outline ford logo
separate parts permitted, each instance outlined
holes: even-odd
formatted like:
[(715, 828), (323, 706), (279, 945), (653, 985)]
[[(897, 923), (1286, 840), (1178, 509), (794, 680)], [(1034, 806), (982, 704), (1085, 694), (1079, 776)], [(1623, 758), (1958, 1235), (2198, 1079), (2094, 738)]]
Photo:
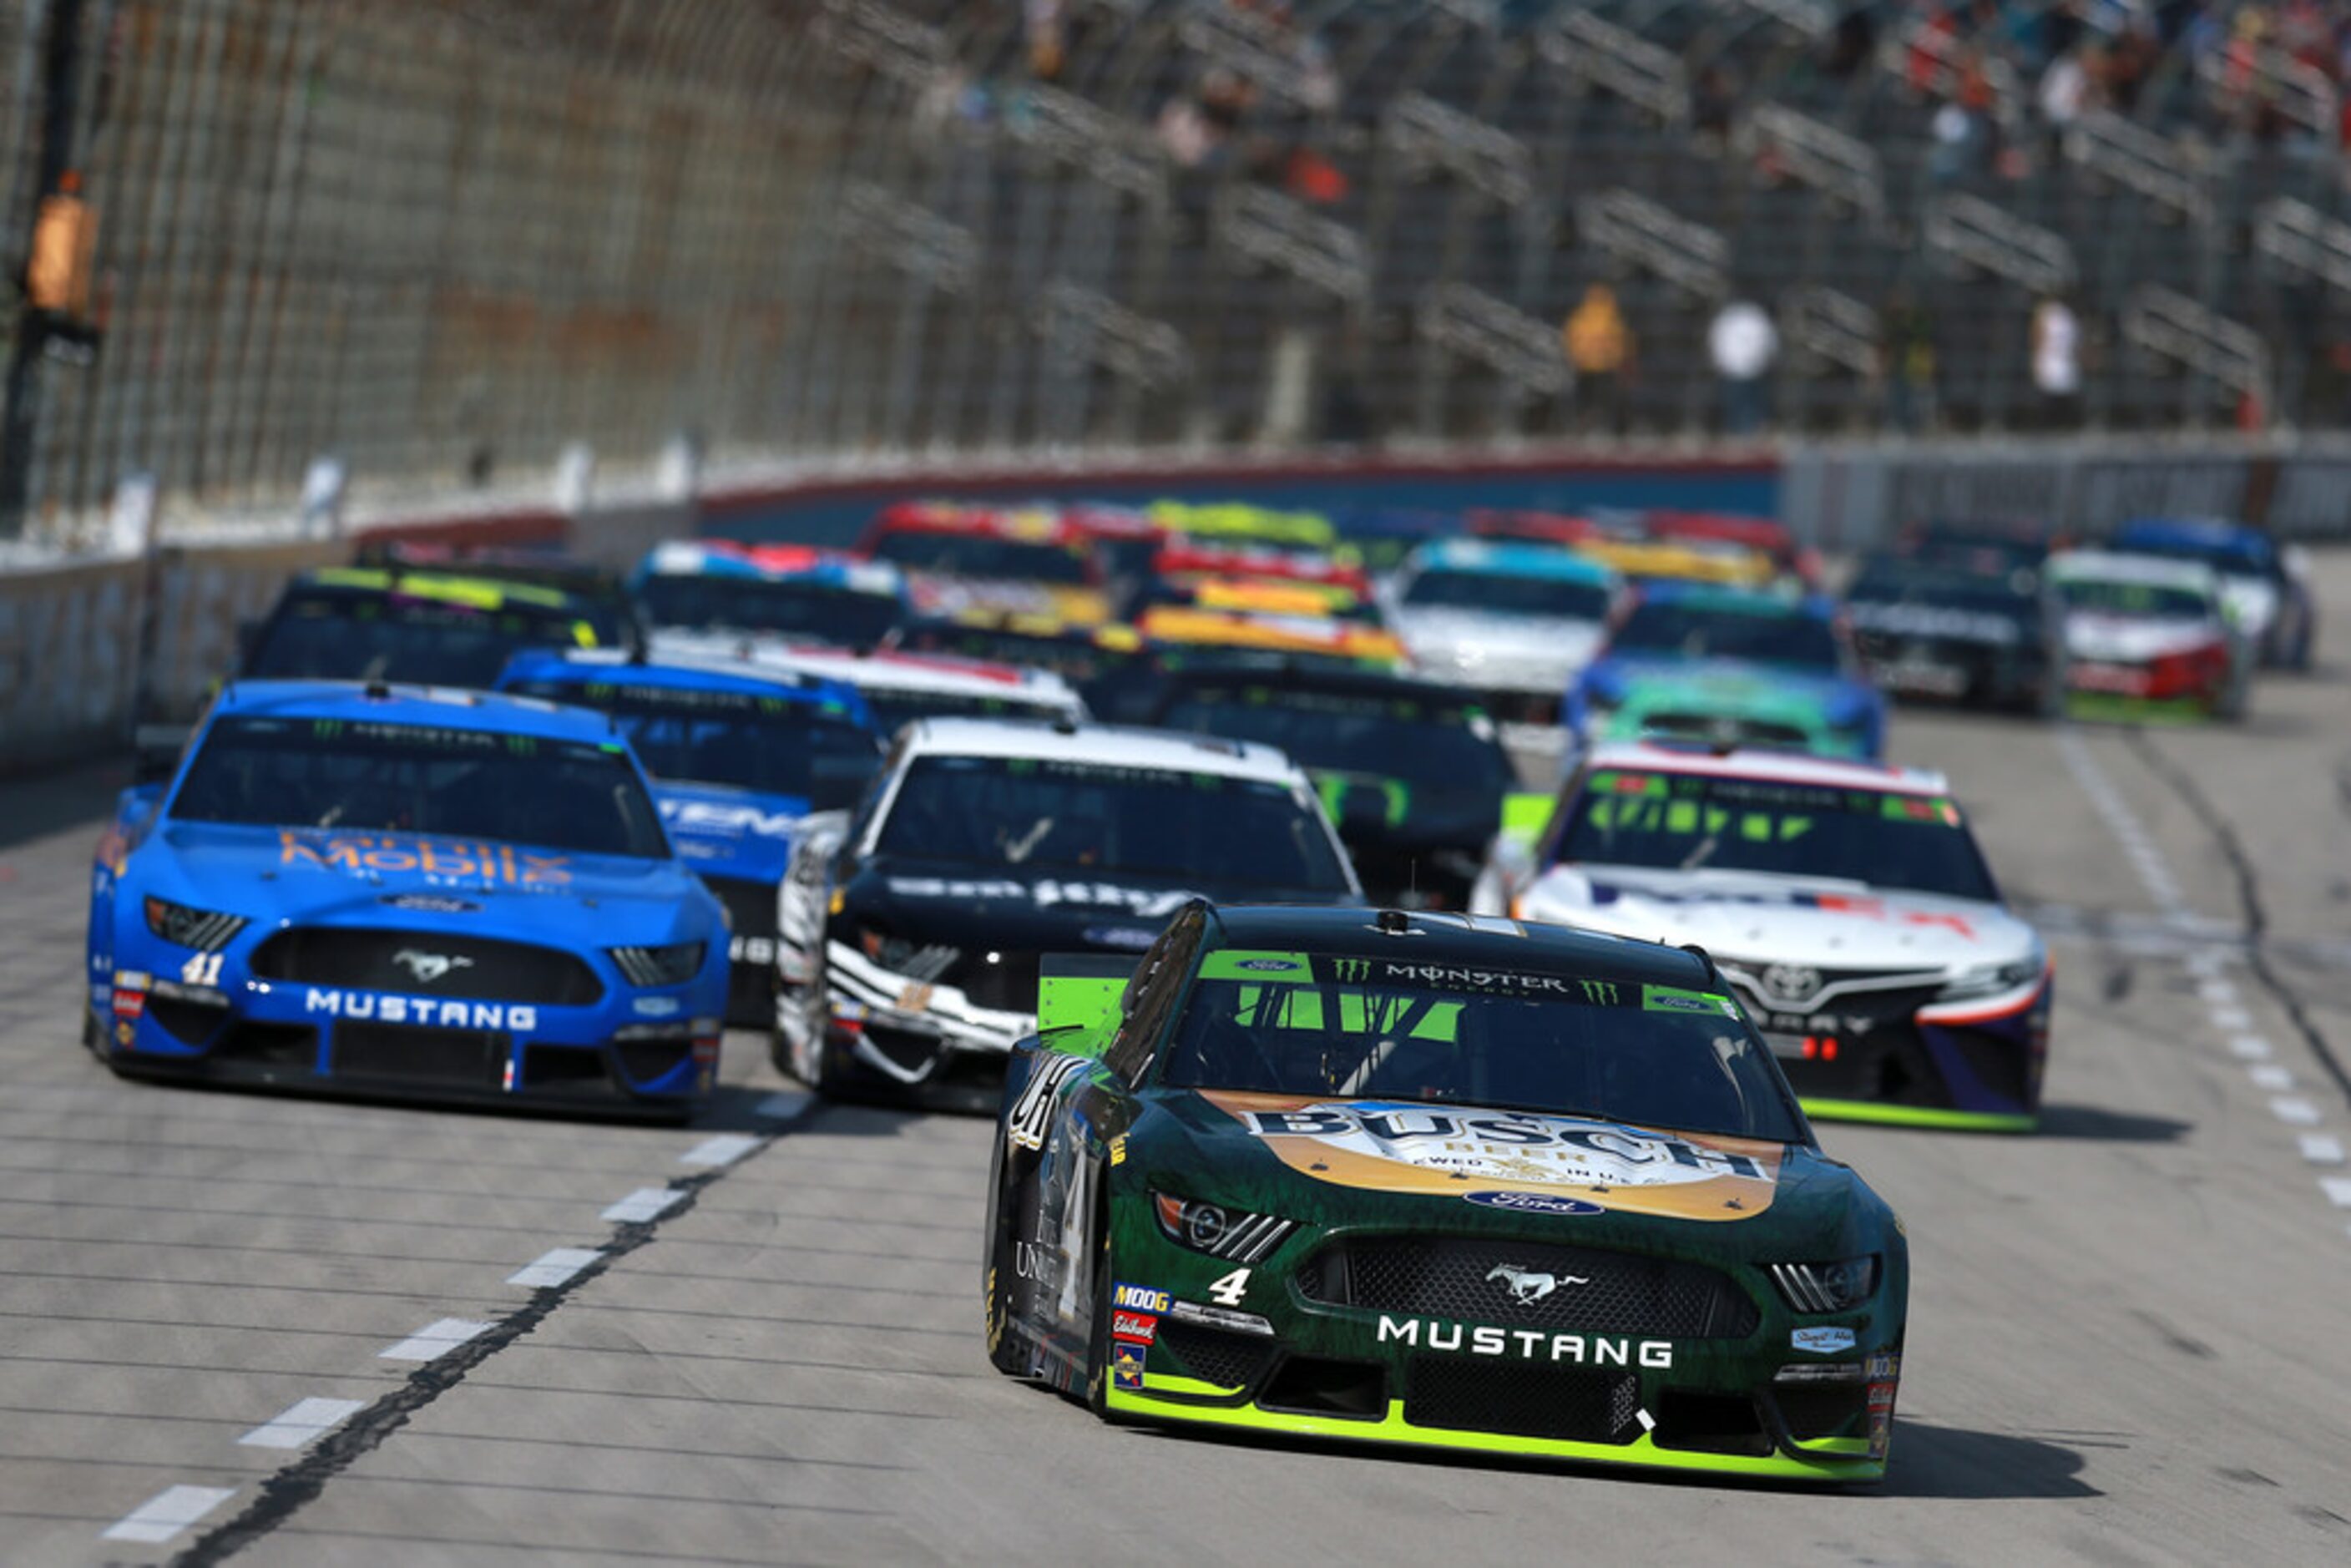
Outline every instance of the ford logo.
[(1473, 1204), (1516, 1212), (1567, 1217), (1586, 1217), (1605, 1213), (1603, 1206), (1570, 1197), (1520, 1191), (1492, 1191), (1465, 1194), (1466, 1200)]

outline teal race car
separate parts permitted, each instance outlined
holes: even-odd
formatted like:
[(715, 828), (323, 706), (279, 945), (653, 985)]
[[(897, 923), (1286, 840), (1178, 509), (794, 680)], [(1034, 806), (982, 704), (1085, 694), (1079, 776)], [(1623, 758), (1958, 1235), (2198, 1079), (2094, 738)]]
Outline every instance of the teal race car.
[(1081, 1398), (1102, 1417), (1806, 1481), (1874, 1481), (1886, 1467), (1906, 1323), (1907, 1247), (1896, 1216), (1849, 1167), (1823, 1157), (1773, 1057), (1703, 953), (1490, 917), (1192, 902), (1130, 973), (1105, 959), (1047, 960), (1038, 1034), (1015, 1049), (995, 1138), (983, 1277), (987, 1347), (996, 1367)]
[(1687, 671), (1665, 670), (1634, 674), (1622, 689), (1621, 702), (1599, 723), (1598, 741), (1664, 741), (1727, 748), (1763, 748), (1858, 758), (1864, 754), (1865, 737), (1834, 723), (1830, 705), (1817, 686), (1802, 683), (1782, 683), (1749, 668), (1703, 665)]

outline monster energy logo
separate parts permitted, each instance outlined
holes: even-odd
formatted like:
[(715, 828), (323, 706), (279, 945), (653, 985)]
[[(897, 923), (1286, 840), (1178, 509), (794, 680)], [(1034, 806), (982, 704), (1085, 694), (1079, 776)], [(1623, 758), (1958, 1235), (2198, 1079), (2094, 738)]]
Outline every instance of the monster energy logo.
[(1578, 981), (1585, 1001), (1604, 1005), (1614, 1005), (1617, 1000), (1616, 987), (1613, 983), (1602, 980), (1584, 979)]
[(1332, 961), (1333, 977), (1336, 981), (1343, 984), (1359, 983), (1370, 979), (1371, 961), (1355, 958), (1340, 958)]
[(313, 721), (314, 737), (323, 739), (333, 738), (340, 736), (345, 727), (344, 721), (329, 719)]

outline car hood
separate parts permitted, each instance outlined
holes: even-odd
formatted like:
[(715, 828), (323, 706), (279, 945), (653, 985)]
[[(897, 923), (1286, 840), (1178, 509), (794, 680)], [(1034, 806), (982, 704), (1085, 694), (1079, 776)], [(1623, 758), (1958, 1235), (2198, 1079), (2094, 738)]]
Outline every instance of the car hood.
[(1389, 611), (1390, 626), (1405, 644), (1416, 667), (1436, 677), (1478, 686), (1555, 692), (1597, 652), (1603, 629), (1596, 621), (1562, 617), (1511, 616), (1454, 609), (1435, 610), (1397, 607)]
[(1014, 874), (998, 866), (981, 870), (954, 863), (897, 857), (870, 859), (841, 889), (841, 916), (872, 921), (893, 935), (946, 946), (1019, 951), (1143, 951), (1175, 913), (1196, 896), (1224, 901), (1334, 902), (1331, 891), (1283, 887), (1209, 878), (1164, 878), (1119, 872)]
[(586, 946), (661, 943), (700, 936), (718, 919), (714, 900), (680, 862), (601, 855), (408, 834), (167, 822), (134, 859), (140, 891), (202, 908), (225, 908), (260, 924), (293, 923), (512, 932), (525, 922), (535, 936)]
[(699, 873), (758, 881), (780, 881), (793, 848), (811, 805), (805, 798), (770, 794), (704, 784), (655, 781), (652, 791), (679, 857)]
[(1828, 969), (1876, 969), (1954, 972), (2020, 960), (2040, 950), (2034, 931), (1998, 904), (1795, 878), (1728, 872), (1669, 872), (1593, 864), (1556, 866), (1541, 876), (1522, 901), (1527, 918), (1560, 920), (1642, 939), (1677, 944), (1696, 943), (1722, 960), (1795, 963)]
[(1807, 705), (1829, 723), (1841, 726), (1856, 722), (1880, 701), (1875, 686), (1840, 674), (1819, 674), (1767, 664), (1735, 659), (1656, 659), (1625, 656), (1604, 659), (1588, 667), (1583, 675), (1584, 699), (1615, 705), (1635, 685), (1713, 684), (1723, 689), (1761, 686), (1771, 690), (1783, 703)]
[(2200, 619), (2126, 616), (2089, 612), (2074, 612), (2065, 618), (2066, 650), (2073, 657), (2108, 663), (2139, 663), (2210, 645), (2217, 638), (2212, 623)]
[(1591, 1118), (1461, 1105), (1204, 1090), (1159, 1090), (1136, 1129), (1144, 1181), (1156, 1187), (1327, 1228), (1358, 1224), (1595, 1240), (1663, 1221), (1702, 1224), (1708, 1247), (1782, 1246), (1792, 1227), (1840, 1232), (1851, 1222), (1855, 1194), (1866, 1192), (1850, 1172), (1799, 1145), (1677, 1132)]

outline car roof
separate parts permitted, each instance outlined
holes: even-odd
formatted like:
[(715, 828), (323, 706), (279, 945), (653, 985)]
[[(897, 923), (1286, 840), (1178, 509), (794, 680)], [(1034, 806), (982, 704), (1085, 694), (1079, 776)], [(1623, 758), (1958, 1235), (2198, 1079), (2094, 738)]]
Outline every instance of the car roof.
[(796, 581), (839, 588), (843, 591), (904, 599), (906, 593), (904, 574), (893, 563), (868, 559), (844, 552), (814, 547), (749, 547), (727, 540), (667, 540), (650, 550), (641, 564), (642, 574), (652, 576), (706, 576), (778, 581)]
[(2210, 565), (2202, 561), (2126, 550), (2085, 549), (2057, 552), (2050, 558), (2050, 572), (2058, 579), (2097, 580), (2185, 588), (2210, 595), (2218, 593), (2219, 580)]
[(1612, 566), (1564, 548), (1538, 543), (1479, 538), (1454, 538), (1436, 541), (1416, 549), (1414, 555), (1420, 570), (1471, 571), (1541, 578), (1613, 587), (1621, 576)]
[(1133, 727), (1013, 719), (945, 717), (918, 720), (904, 730), (910, 757), (935, 755), (1000, 758), (1091, 764), (1247, 779), (1282, 784), (1303, 784), (1306, 776), (1284, 753), (1270, 746), (1182, 732)]
[(803, 673), (866, 691), (924, 692), (998, 697), (1082, 710), (1079, 696), (1058, 674), (1032, 667), (943, 655), (884, 652), (864, 653), (751, 635), (661, 632), (653, 641), (656, 656), (747, 661), (756, 665)]
[(637, 685), (691, 690), (739, 692), (810, 702), (835, 702), (863, 706), (853, 685), (794, 670), (751, 664), (740, 660), (705, 659), (672, 653), (639, 657), (625, 649), (525, 650), (511, 658), (501, 679), (573, 680), (583, 685), (595, 682), (624, 682)]
[(1641, 604), (1676, 604), (1701, 610), (1721, 610), (1740, 613), (1821, 620), (1834, 617), (1834, 602), (1821, 594), (1793, 594), (1776, 589), (1687, 580), (1653, 580), (1643, 584), (1638, 591)]
[(516, 734), (601, 745), (616, 739), (611, 719), (601, 713), (519, 695), (471, 689), (413, 685), (307, 680), (238, 680), (223, 688), (211, 711), (214, 720), (228, 716), (360, 722)]
[(2207, 549), (2218, 553), (2239, 552), (2264, 556), (2272, 553), (2273, 542), (2267, 532), (2249, 525), (2223, 518), (2186, 518), (2144, 517), (2126, 520), (2116, 530), (2112, 543), (2125, 550), (2137, 545)]
[(1593, 749), (1589, 761), (1590, 770), (1638, 770), (1773, 782), (1810, 784), (1917, 795), (1940, 795), (1949, 790), (1947, 777), (1936, 771), (1770, 750), (1734, 750), (1725, 753), (1640, 742), (1603, 745)]
[[(1363, 907), (1232, 904), (1210, 905), (1216, 946), (1337, 952), (1350, 955), (1387, 956), (1416, 964), (1472, 969), (1545, 972), (1555, 968), (1574, 977), (1714, 990), (1720, 983), (1708, 960), (1686, 949), (1560, 925), (1441, 912), (1371, 910)], [(1404, 935), (1383, 929), (1381, 923), (1401, 926)]]
[(339, 567), (317, 569), (298, 575), (290, 589), (323, 589), (355, 593), (400, 594), (493, 611), (515, 604), (584, 616), (589, 607), (582, 597), (554, 587), (465, 574), (463, 570), (423, 570), (395, 566), (388, 567)]

